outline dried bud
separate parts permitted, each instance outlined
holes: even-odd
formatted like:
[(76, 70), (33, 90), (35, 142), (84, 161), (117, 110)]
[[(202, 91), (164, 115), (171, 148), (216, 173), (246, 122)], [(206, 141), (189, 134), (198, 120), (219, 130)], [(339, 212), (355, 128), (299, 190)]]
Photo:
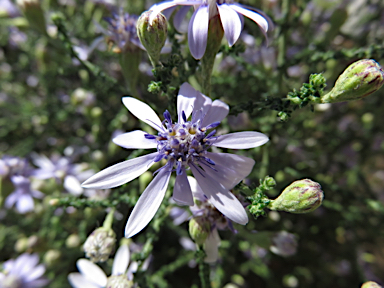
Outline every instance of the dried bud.
[(160, 52), (164, 45), (167, 37), (167, 22), (166, 18), (163, 14), (159, 13), (155, 15), (151, 15), (153, 11), (145, 11), (140, 17), (137, 22), (137, 30), (138, 36), (142, 44), (145, 48), (150, 58), (151, 62), (154, 67), (158, 65), (158, 63), (160, 56)]
[(320, 184), (309, 179), (302, 179), (294, 182), (290, 185), (284, 189), (277, 199), (271, 201), (268, 207), (272, 210), (283, 211), (294, 213), (298, 214), (311, 212), (318, 208), (321, 204), (324, 196)]
[(46, 35), (46, 23), (44, 13), (41, 6), (41, 1), (37, 0), (17, 0), (16, 2), (21, 9), (24, 14), (25, 17), (28, 21), (30, 25), (41, 33)]
[(132, 281), (128, 280), (127, 276), (124, 274), (122, 275), (113, 275), (108, 278), (107, 281), (106, 287), (111, 288), (132, 288), (134, 283)]
[(116, 235), (112, 229), (108, 229), (101, 227), (93, 231), (88, 237), (83, 246), (83, 249), (86, 254), (86, 257), (89, 258), (93, 262), (104, 262), (108, 259), (114, 248), (116, 240)]
[(331, 91), (325, 95), (321, 97), (321, 103), (331, 103), (355, 100), (361, 99), (380, 89), (384, 82), (384, 72), (382, 68), (375, 60), (369, 59), (364, 59), (353, 63), (340, 75)]
[(365, 282), (361, 287), (362, 288), (382, 288), (382, 286), (381, 286), (375, 282), (371, 281), (367, 281), (369, 282)]
[(204, 244), (205, 241), (209, 235), (211, 226), (209, 221), (206, 219), (202, 217), (194, 217), (196, 218), (192, 218), (189, 222), (189, 233), (191, 237), (195, 242), (196, 244), (200, 245)]

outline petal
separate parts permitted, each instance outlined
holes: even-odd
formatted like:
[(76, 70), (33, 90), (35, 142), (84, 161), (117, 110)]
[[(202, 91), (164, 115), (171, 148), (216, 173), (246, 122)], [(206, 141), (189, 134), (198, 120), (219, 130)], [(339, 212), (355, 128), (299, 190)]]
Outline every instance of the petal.
[(208, 237), (205, 242), (204, 249), (206, 253), (206, 258), (203, 260), (208, 263), (213, 263), (217, 261), (218, 257), (218, 247), (220, 246), (221, 240), (219, 235), (217, 229), (214, 229)]
[(28, 273), (25, 278), (25, 279), (27, 282), (32, 281), (42, 276), (45, 272), (45, 268), (43, 264), (41, 264), (35, 267), (34, 268), (31, 273)]
[(266, 143), (269, 139), (265, 134), (258, 132), (247, 131), (245, 132), (240, 132), (227, 134), (218, 136), (217, 140), (213, 144), (213, 146), (232, 149), (245, 149), (254, 148), (262, 145)]
[(238, 13), (234, 10), (230, 8), (232, 7), (226, 4), (221, 4), (223, 5), (217, 5), (220, 16), (220, 19), (224, 30), (225, 36), (227, 40), (230, 47), (234, 45), (234, 44), (238, 39), (241, 33), (242, 29), (242, 23)]
[(80, 182), (76, 177), (72, 175), (67, 175), (64, 180), (63, 187), (71, 194), (77, 196), (81, 195), (83, 193), (83, 189)]
[(112, 273), (112, 275), (121, 275), (125, 273), (128, 267), (130, 255), (130, 253), (128, 245), (121, 245), (117, 251), (113, 262)]
[(180, 87), (177, 99), (177, 104), (178, 122), (180, 123), (184, 122), (182, 118), (182, 112), (184, 111), (185, 114), (187, 119), (188, 119), (194, 109), (199, 109), (205, 105), (203, 104), (207, 101), (205, 96), (193, 88), (189, 83), (185, 82)]
[(129, 149), (147, 149), (156, 148), (157, 146), (157, 141), (154, 139), (148, 139), (143, 135), (149, 134), (146, 132), (138, 130), (127, 133), (121, 134), (111, 140), (114, 142), (114, 143), (124, 148)]
[(151, 107), (145, 103), (141, 101), (131, 97), (123, 97), (122, 100), (123, 103), (130, 112), (135, 116), (142, 121), (146, 123), (158, 131), (164, 131), (164, 128), (160, 119)]
[(68, 276), (68, 280), (72, 287), (77, 288), (98, 288), (103, 287), (94, 284), (85, 278), (85, 276), (79, 273), (70, 273)]
[(207, 157), (215, 162), (214, 168), (218, 171), (217, 172), (211, 169), (205, 169), (205, 172), (221, 184), (227, 189), (230, 190), (246, 177), (251, 172), (255, 162), (253, 159), (239, 155), (227, 153), (212, 153), (208, 152), (206, 155)]
[(263, 34), (267, 34), (266, 33), (268, 30), (268, 23), (266, 19), (262, 16), (259, 14), (255, 12), (242, 7), (241, 5), (235, 4), (231, 4), (228, 6), (234, 10), (239, 13), (249, 18), (259, 25), (262, 30)]
[(6, 199), (4, 205), (5, 207), (9, 209), (10, 208), (14, 205), (19, 197), (20, 194), (15, 192), (11, 193)]
[(186, 173), (185, 168), (183, 168), (183, 170), (182, 174), (178, 175), (177, 175), (174, 187), (173, 194), (173, 198), (177, 204), (181, 205), (185, 205), (192, 206), (194, 205), (193, 197), (190, 185), (189, 184)]
[(28, 194), (29, 195), (21, 195), (17, 201), (16, 204), (16, 208), (19, 213), (23, 214), (34, 210), (34, 204), (32, 196)]
[(238, 199), (231, 193), (222, 185), (203, 171), (191, 166), (191, 170), (199, 185), (208, 199), (220, 212), (233, 221), (240, 224), (245, 225), (248, 221), (248, 217), (244, 208)]
[(198, 184), (197, 180), (193, 177), (191, 176), (187, 176), (193, 195), (193, 197), (202, 202), (204, 202), (208, 199), (205, 196), (205, 195), (201, 188)]
[(98, 266), (90, 261), (86, 259), (79, 259), (76, 264), (78, 268), (82, 275), (84, 275), (86, 279), (95, 284), (102, 286), (106, 286), (107, 282), (107, 278), (103, 270)]
[(211, 105), (209, 111), (208, 109), (208, 113), (206, 113), (201, 125), (204, 127), (214, 122), (220, 122), (228, 115), (229, 111), (229, 106), (225, 103), (219, 100), (215, 100)]
[[(186, 28), (185, 25), (182, 26), (183, 21), (185, 18), (190, 8), (189, 6), (183, 6), (177, 11), (174, 17), (173, 23), (175, 28), (178, 32), (184, 33), (188, 31), (187, 30), (182, 28)], [(184, 31), (185, 30), (187, 31)]]
[(125, 237), (129, 238), (140, 232), (152, 219), (156, 213), (165, 195), (170, 177), (171, 173), (171, 168), (167, 167), (163, 167), (158, 174), (147, 187), (140, 197), (133, 210), (130, 216), (126, 225), (125, 232)]
[(152, 10), (152, 14), (150, 16), (149, 20), (152, 25), (152, 22), (158, 13), (169, 8), (179, 5), (184, 5), (188, 6), (199, 5), (201, 4), (201, 0), (173, 0), (175, 1), (170, 1), (162, 2), (158, 4), (153, 5), (149, 10)]
[(192, 55), (195, 59), (201, 59), (205, 52), (207, 44), (208, 33), (209, 15), (209, 10), (207, 5), (201, 5), (194, 13), (189, 23), (188, 32), (188, 39), (190, 51)]
[(101, 171), (91, 177), (82, 184), (82, 188), (104, 189), (116, 187), (124, 184), (129, 182), (139, 176), (143, 173), (149, 169), (154, 162), (153, 161), (158, 153), (155, 152), (150, 154), (132, 159), (116, 164)]

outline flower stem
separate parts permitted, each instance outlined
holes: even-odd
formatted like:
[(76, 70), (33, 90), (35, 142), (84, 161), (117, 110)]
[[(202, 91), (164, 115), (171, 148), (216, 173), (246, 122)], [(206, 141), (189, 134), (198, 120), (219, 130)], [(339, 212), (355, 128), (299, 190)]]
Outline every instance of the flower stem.
[(196, 252), (196, 260), (198, 264), (199, 270), (199, 275), (201, 283), (201, 287), (204, 288), (209, 288), (211, 287), (210, 280), (210, 268), (209, 264), (205, 263), (204, 260), (206, 255), (202, 247), (198, 247), (198, 249)]
[(103, 223), (103, 228), (107, 229), (105, 230), (109, 230), (111, 229), (114, 217), (115, 208), (111, 208), (111, 209), (107, 215)]

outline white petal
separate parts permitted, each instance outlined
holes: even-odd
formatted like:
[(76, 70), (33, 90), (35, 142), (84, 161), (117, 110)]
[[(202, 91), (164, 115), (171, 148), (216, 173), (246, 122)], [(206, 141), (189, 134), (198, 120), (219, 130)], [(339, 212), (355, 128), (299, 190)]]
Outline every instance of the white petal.
[(207, 199), (205, 196), (205, 195), (201, 188), (198, 184), (197, 180), (193, 177), (191, 176), (187, 176), (193, 195), (193, 197), (202, 202), (206, 201)]
[(149, 19), (149, 21), (152, 25), (152, 22), (156, 16), (157, 14), (166, 9), (179, 5), (184, 5), (188, 6), (199, 5), (201, 4), (201, 0), (174, 0), (172, 1), (168, 1), (153, 5), (149, 10), (152, 10), (152, 12)]
[(152, 219), (156, 213), (165, 195), (172, 170), (168, 167), (164, 167), (152, 181), (147, 187), (140, 197), (133, 210), (130, 216), (126, 225), (125, 232), (125, 237), (129, 238), (140, 232)]
[(23, 214), (34, 210), (34, 204), (32, 196), (28, 194), (23, 194), (25, 195), (20, 195), (16, 203), (16, 208), (19, 213)]
[(213, 263), (217, 261), (218, 257), (218, 249), (221, 243), (221, 240), (219, 235), (217, 229), (214, 229), (210, 234), (206, 240), (204, 244), (204, 249), (206, 253), (206, 258), (203, 260), (207, 263)]
[(178, 122), (180, 123), (184, 122), (182, 118), (182, 112), (184, 111), (185, 114), (187, 119), (188, 119), (194, 109), (199, 109), (204, 106), (205, 102), (207, 102), (206, 98), (208, 98), (193, 88), (189, 83), (185, 82), (180, 87), (177, 99), (177, 104)]
[(77, 196), (81, 195), (83, 193), (83, 189), (81, 186), (80, 182), (76, 177), (72, 175), (67, 175), (64, 180), (63, 187), (71, 194)]
[(70, 273), (68, 276), (68, 280), (72, 287), (77, 288), (99, 288), (103, 286), (100, 286), (96, 285), (85, 278), (85, 276), (79, 273)]
[(191, 188), (188, 181), (185, 169), (183, 167), (183, 172), (181, 175), (177, 175), (174, 187), (173, 194), (173, 198), (177, 204), (182, 205), (194, 206), (194, 203)]
[(228, 5), (234, 10), (239, 13), (249, 18), (259, 25), (262, 30), (263, 34), (267, 34), (266, 33), (268, 30), (268, 23), (266, 19), (262, 16), (259, 14), (255, 12), (244, 8), (240, 5), (236, 4), (232, 4)]
[(83, 183), (81, 187), (85, 188), (100, 189), (104, 189), (116, 187), (124, 184), (129, 182), (139, 176), (150, 168), (153, 163), (154, 158), (159, 153), (155, 152), (150, 154), (132, 159), (116, 164), (101, 171), (94, 175)]
[(229, 106), (225, 103), (219, 100), (215, 100), (211, 105), (202, 122), (202, 127), (204, 127), (214, 122), (220, 122), (228, 115), (229, 111)]
[(245, 149), (254, 148), (262, 145), (266, 143), (269, 139), (265, 134), (258, 132), (247, 131), (245, 132), (240, 132), (223, 135), (218, 136), (218, 138), (213, 144), (213, 146), (232, 149)]
[[(231, 193), (222, 185), (201, 170), (197, 171), (192, 165), (191, 170), (199, 185), (208, 199), (220, 212), (233, 221), (240, 224), (245, 225), (248, 221), (248, 217), (244, 208), (237, 198)], [(199, 173), (202, 172), (204, 176)]]
[(184, 20), (187, 14), (190, 9), (191, 8), (187, 6), (183, 6), (177, 11), (174, 17), (173, 23), (175, 28), (178, 32), (184, 33), (187, 32), (186, 25), (184, 25), (182, 26)]
[(207, 44), (208, 33), (209, 15), (209, 10), (207, 5), (201, 5), (194, 13), (189, 23), (188, 32), (188, 39), (190, 51), (192, 55), (195, 59), (201, 59), (205, 52)]
[(129, 149), (147, 149), (156, 148), (157, 146), (157, 141), (154, 139), (148, 139), (143, 136), (149, 133), (143, 131), (137, 130), (131, 132), (118, 135), (118, 136), (112, 139), (113, 142), (118, 145), (124, 148)]
[(123, 103), (130, 112), (135, 116), (142, 121), (146, 123), (158, 131), (164, 131), (164, 128), (162, 124), (160, 119), (151, 107), (145, 103), (141, 101), (131, 97), (123, 97), (122, 100)]
[(238, 39), (241, 33), (242, 29), (242, 23), (240, 18), (237, 12), (230, 7), (230, 6), (226, 4), (221, 4), (223, 5), (217, 5), (220, 16), (221, 22), (223, 26), (224, 32), (230, 47), (234, 45), (234, 44)]
[(16, 193), (14, 192), (10, 194), (6, 199), (4, 205), (6, 208), (10, 208), (15, 204), (19, 197), (19, 193)]
[(103, 270), (98, 266), (90, 261), (86, 259), (79, 259), (76, 264), (78, 268), (82, 275), (84, 275), (86, 279), (94, 284), (100, 285), (101, 287), (106, 286), (107, 282), (107, 278)]
[(130, 255), (130, 253), (128, 245), (121, 245), (117, 251), (114, 260), (112, 270), (112, 275), (121, 275), (125, 273), (128, 267)]
[(39, 266), (34, 267), (33, 271), (32, 271), (25, 276), (25, 279), (27, 282), (32, 281), (42, 276), (45, 272), (45, 268), (43, 264), (37, 265)]
[(223, 185), (226, 189), (230, 190), (246, 177), (251, 172), (255, 162), (253, 159), (239, 155), (227, 153), (213, 153), (207, 152), (206, 156), (215, 162), (213, 168), (217, 170), (217, 172), (209, 168), (205, 169), (206, 173), (218, 182)]

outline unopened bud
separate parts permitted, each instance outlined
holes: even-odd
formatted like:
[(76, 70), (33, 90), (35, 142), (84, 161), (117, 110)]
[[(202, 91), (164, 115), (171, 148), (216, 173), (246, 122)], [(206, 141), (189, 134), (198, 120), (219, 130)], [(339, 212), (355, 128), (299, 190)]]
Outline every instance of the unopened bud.
[(137, 22), (137, 30), (138, 36), (142, 44), (145, 48), (150, 58), (151, 62), (154, 67), (158, 65), (158, 63), (160, 56), (160, 52), (164, 45), (167, 37), (167, 19), (163, 14), (159, 13), (155, 15), (151, 15), (153, 11), (144, 11), (141, 15)]
[(200, 245), (204, 244), (205, 241), (209, 235), (211, 226), (209, 221), (202, 217), (194, 217), (196, 218), (192, 218), (189, 222), (189, 234), (196, 244)]
[(381, 286), (375, 282), (371, 281), (367, 281), (369, 282), (365, 282), (361, 287), (362, 288), (382, 288), (382, 286)]
[(93, 231), (88, 237), (83, 246), (87, 258), (89, 258), (93, 262), (105, 262), (109, 257), (113, 250), (115, 246), (116, 239), (116, 235), (112, 229), (108, 229), (101, 227)]
[(80, 244), (80, 239), (78, 235), (76, 234), (72, 234), (70, 235), (69, 235), (65, 242), (67, 247), (70, 248), (74, 248), (79, 246)]
[(380, 89), (384, 82), (384, 72), (382, 68), (375, 60), (369, 59), (364, 59), (353, 63), (340, 75), (331, 91), (325, 95), (321, 97), (321, 103), (331, 103), (355, 100), (361, 99)]
[(59, 250), (51, 249), (46, 252), (43, 259), (44, 263), (49, 267), (56, 263), (60, 259), (61, 255), (61, 252)]
[(298, 214), (311, 212), (318, 208), (322, 203), (324, 195), (322, 190), (320, 184), (309, 179), (302, 179), (294, 182), (286, 188), (284, 190), (277, 199), (271, 201), (268, 207), (270, 210), (284, 211)]
[(106, 287), (113, 288), (132, 288), (134, 283), (132, 281), (128, 280), (127, 276), (123, 274), (124, 275), (113, 275), (108, 278), (107, 281)]
[(41, 33), (46, 35), (46, 23), (44, 13), (41, 6), (41, 1), (37, 0), (17, 0), (16, 2), (21, 9), (24, 14), (25, 17), (28, 21), (30, 25)]

